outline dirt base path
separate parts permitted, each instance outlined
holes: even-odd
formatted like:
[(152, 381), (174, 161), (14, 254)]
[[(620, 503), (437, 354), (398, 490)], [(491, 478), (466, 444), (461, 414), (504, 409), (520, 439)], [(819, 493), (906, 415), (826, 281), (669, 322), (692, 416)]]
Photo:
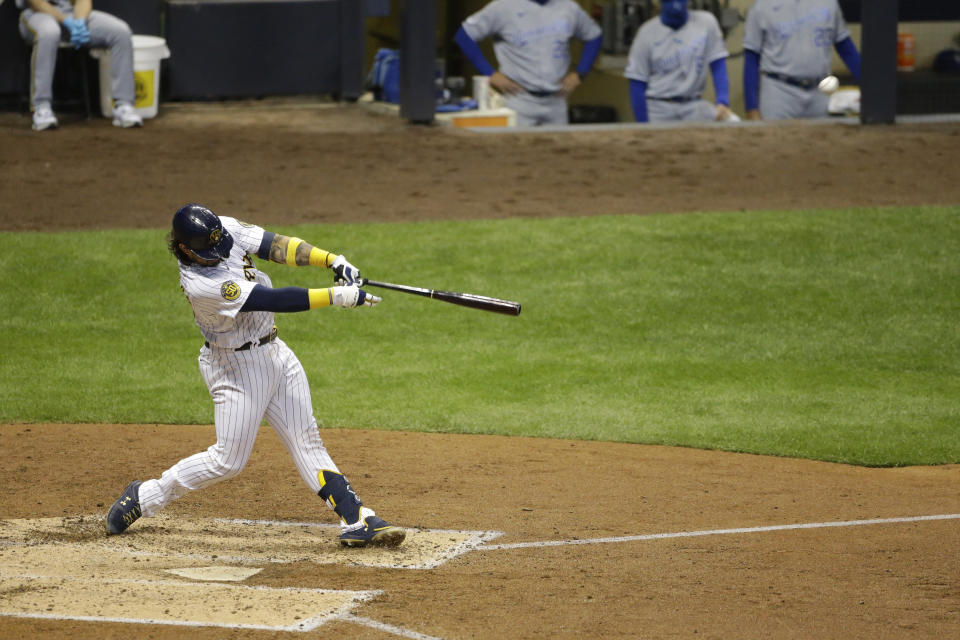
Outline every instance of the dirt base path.
[[(100, 519), (130, 479), (151, 477), (215, 440), (211, 426), (99, 425), (0, 425), (0, 637), (196, 638), (284, 638), (301, 631), (333, 638), (586, 638), (688, 637), (845, 638), (960, 637), (960, 467), (869, 469), (799, 460), (622, 444), (325, 429), (325, 443), (364, 499), (385, 517), (411, 530), (400, 552), (340, 549), (332, 515), (303, 485), (275, 434), (264, 427), (248, 467), (239, 477), (182, 499), (157, 519), (140, 521), (124, 536), (106, 538)], [(262, 224), (902, 205), (960, 203), (955, 171), (960, 124), (879, 127), (793, 125), (679, 130), (622, 129), (584, 133), (475, 134), (412, 126), (361, 109), (277, 100), (237, 105), (168, 105), (143, 130), (125, 131), (63, 115), (60, 131), (34, 134), (25, 115), (0, 113), (0, 230), (165, 228), (176, 208), (189, 200)]]
[[(956, 637), (960, 631), (960, 588), (957, 583), (960, 536), (960, 467), (869, 469), (808, 461), (674, 448), (555, 440), (343, 430), (323, 430), (324, 441), (364, 499), (388, 519), (411, 529), (402, 552), (339, 549), (335, 527), (320, 526), (301, 534), (283, 523), (334, 524), (333, 514), (304, 487), (279, 439), (265, 426), (248, 467), (239, 477), (184, 498), (167, 509), (162, 519), (142, 519), (122, 536), (108, 538), (101, 529), (103, 514), (130, 479), (154, 477), (178, 459), (210, 445), (215, 437), (211, 426), (9, 425), (0, 427), (4, 460), (0, 558), (3, 613), (21, 609), (53, 619), (0, 618), (0, 636), (16, 637), (38, 627), (44, 637), (180, 637), (184, 630), (169, 623), (196, 624), (197, 615), (181, 601), (208, 598), (228, 608), (215, 621), (228, 627), (267, 605), (260, 596), (282, 594), (281, 603), (295, 599), (283, 590), (348, 590), (372, 595), (317, 627), (328, 638), (432, 637), (436, 638), (657, 637)], [(210, 591), (223, 583), (175, 577), (166, 567), (242, 567), (260, 571), (234, 585), (239, 594)], [(132, 630), (128, 623), (65, 619), (77, 614), (116, 620), (102, 600), (121, 600), (125, 619), (167, 621)], [(456, 532), (489, 533), (430, 568), (401, 568), (431, 563), (430, 551), (464, 540)], [(260, 629), (234, 630), (229, 637), (281, 637), (289, 615)], [(217, 530), (217, 518), (273, 523), (229, 536)], [(223, 638), (224, 628), (199, 626), (189, 632), (196, 638)], [(160, 591), (167, 613), (150, 612), (145, 601)], [(32, 521), (29, 542), (14, 535), (21, 520)], [(25, 574), (55, 577), (43, 583), (16, 578)], [(153, 587), (138, 597), (133, 585), (145, 581)], [(104, 581), (123, 579), (128, 596)], [(919, 516), (952, 515), (950, 519), (914, 519)], [(317, 614), (305, 605), (300, 620)]]

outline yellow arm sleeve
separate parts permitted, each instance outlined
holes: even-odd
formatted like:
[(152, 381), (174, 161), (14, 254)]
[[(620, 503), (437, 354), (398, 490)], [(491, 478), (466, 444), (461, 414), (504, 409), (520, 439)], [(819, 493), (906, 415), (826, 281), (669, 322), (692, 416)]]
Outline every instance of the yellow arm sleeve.
[(312, 247), (309, 256), (309, 265), (314, 266), (329, 268), (337, 257), (338, 256), (334, 254), (316, 247)]
[(296, 237), (292, 237), (288, 240), (285, 261), (287, 265), (296, 266), (296, 257), (297, 249), (303, 241), (302, 239)]
[(315, 309), (330, 306), (333, 304), (333, 293), (332, 288), (325, 288), (323, 289), (308, 289), (309, 307), (311, 309)]
[(329, 268), (336, 259), (337, 255), (313, 246), (298, 237), (287, 237), (277, 235), (270, 250), (270, 260), (292, 266), (304, 266), (308, 265)]

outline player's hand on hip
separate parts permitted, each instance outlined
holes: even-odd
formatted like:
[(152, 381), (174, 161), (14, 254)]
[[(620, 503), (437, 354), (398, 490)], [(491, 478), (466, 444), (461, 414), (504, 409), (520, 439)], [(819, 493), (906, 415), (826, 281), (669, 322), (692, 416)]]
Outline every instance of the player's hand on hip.
[(360, 274), (359, 270), (345, 259), (343, 255), (339, 255), (330, 266), (334, 273), (335, 283), (339, 285), (353, 285), (360, 281)]
[(334, 305), (346, 308), (353, 308), (359, 306), (368, 306), (373, 307), (381, 301), (380, 297), (371, 294), (355, 285), (349, 285), (347, 286), (337, 286), (332, 288)]
[(514, 95), (525, 92), (523, 87), (499, 71), (496, 71), (490, 76), (489, 83), (491, 87), (502, 94), (509, 95)]
[(581, 81), (579, 74), (575, 71), (571, 71), (562, 79), (562, 85), (561, 94), (565, 96), (570, 96), (579, 85), (580, 87)]

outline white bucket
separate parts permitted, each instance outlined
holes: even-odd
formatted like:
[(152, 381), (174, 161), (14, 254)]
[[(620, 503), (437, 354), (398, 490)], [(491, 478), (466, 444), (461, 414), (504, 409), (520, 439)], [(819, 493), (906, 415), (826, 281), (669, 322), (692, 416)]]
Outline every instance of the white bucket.
[[(135, 110), (144, 119), (156, 117), (158, 109), (160, 74), (160, 61), (171, 56), (164, 38), (147, 35), (132, 35), (135, 91)], [(110, 58), (109, 51), (105, 49), (94, 49), (90, 54), (99, 59), (99, 75), (101, 110), (104, 117), (112, 117), (113, 107), (110, 73)]]

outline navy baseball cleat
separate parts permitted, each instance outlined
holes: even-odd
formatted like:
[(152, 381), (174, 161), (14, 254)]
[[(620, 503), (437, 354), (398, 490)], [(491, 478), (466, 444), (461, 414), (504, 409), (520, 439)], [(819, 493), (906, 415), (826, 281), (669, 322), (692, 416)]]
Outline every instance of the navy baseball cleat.
[(368, 545), (387, 547), (397, 547), (404, 541), (406, 533), (404, 529), (393, 526), (376, 516), (372, 515), (364, 518), (362, 527), (342, 533), (340, 539), (342, 545), (352, 547), (364, 547)]
[(141, 481), (133, 481), (126, 488), (121, 496), (113, 505), (108, 513), (106, 520), (106, 526), (108, 534), (118, 534), (123, 532), (134, 522), (140, 518), (142, 514), (138, 497), (138, 491)]

